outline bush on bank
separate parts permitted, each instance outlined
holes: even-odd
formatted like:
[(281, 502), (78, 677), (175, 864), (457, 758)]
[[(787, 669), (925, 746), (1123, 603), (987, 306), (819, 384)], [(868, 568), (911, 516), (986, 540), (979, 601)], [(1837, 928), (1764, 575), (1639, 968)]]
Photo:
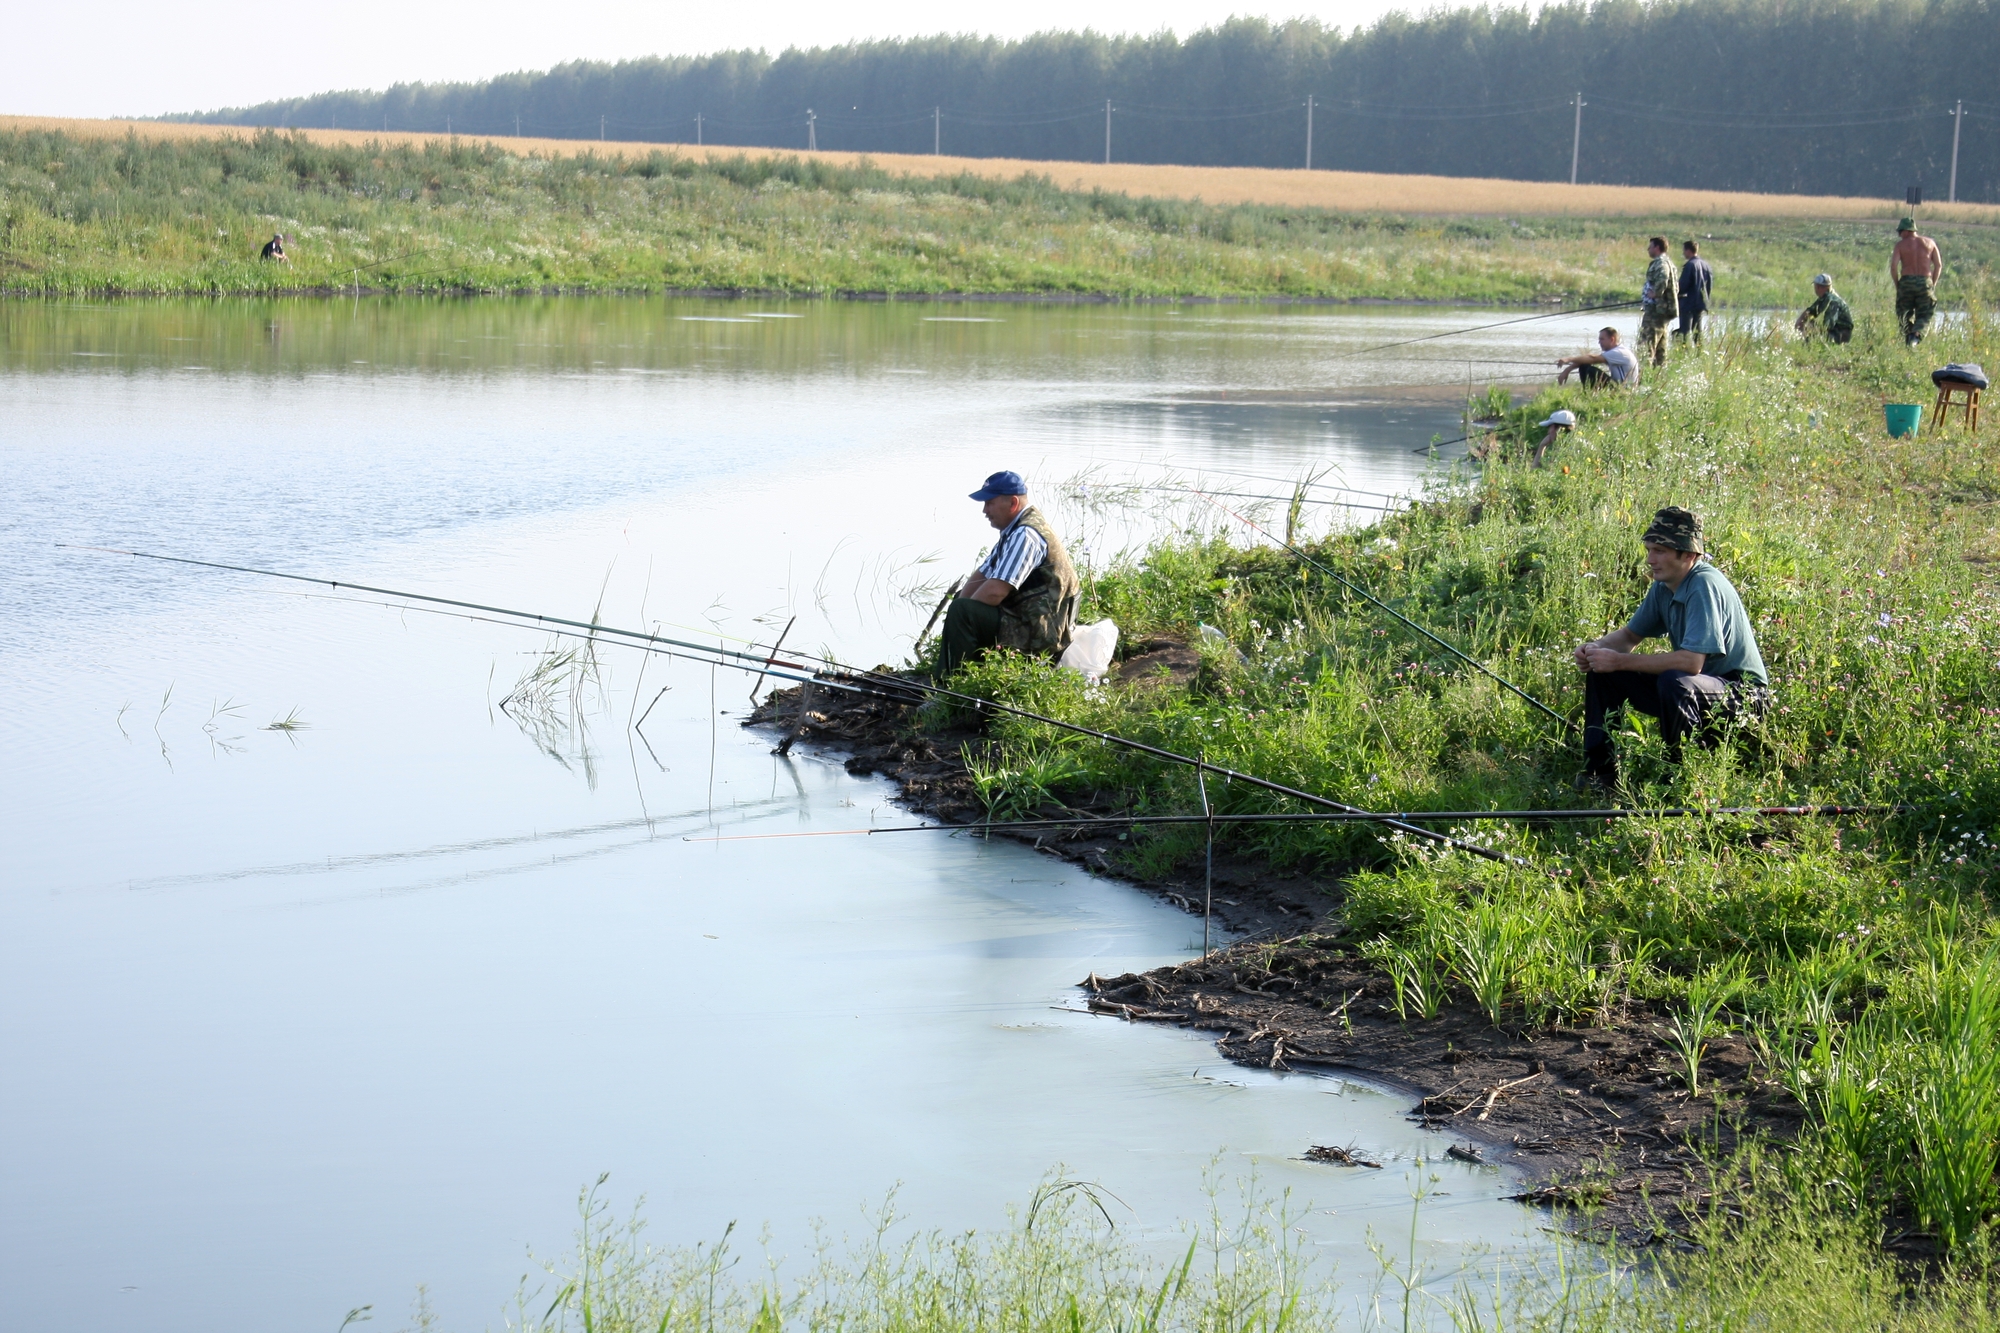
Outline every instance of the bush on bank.
[[(1346, 871), (1345, 936), (1390, 976), (1407, 1021), (1423, 1021), (1426, 993), (1480, 1006), (1497, 1022), (1543, 1024), (1639, 1011), (1686, 1051), (1689, 1094), (1698, 1096), (1701, 1043), (1727, 1029), (1750, 1034), (1763, 1077), (1783, 1083), (1808, 1111), (1810, 1130), (1765, 1198), (1836, 1200), (1871, 1244), (1888, 1234), (1983, 1264), (2000, 1201), (2000, 937), (1993, 889), (2000, 796), (2000, 476), (1988, 426), (1970, 438), (1959, 422), (1894, 441), (1883, 431), (1883, 401), (1931, 402), (1930, 369), (1947, 361), (1993, 361), (2000, 339), (1978, 304), (1912, 352), (1878, 309), (1847, 348), (1796, 340), (1785, 321), (1740, 321), (1627, 396), (1549, 389), (1511, 417), (1509, 458), (1441, 481), (1415, 509), (1311, 543), (1312, 554), (1572, 718), (1582, 713), (1572, 645), (1623, 623), (1647, 586), (1637, 537), (1656, 507), (1680, 503), (1703, 516), (1713, 557), (1742, 591), (1778, 695), (1770, 714), (1672, 768), (1649, 719), (1630, 718), (1620, 736), (1627, 806), (1901, 803), (1907, 814), (1846, 820), (1649, 819), (1536, 827), (1469, 820), (1459, 835), (1503, 847), (1535, 868), (1502, 867), (1355, 824), (1237, 826), (1220, 836), (1274, 863)], [(1559, 726), (1293, 559), (1238, 532), (1189, 539), (1117, 561), (1087, 578), (1085, 619), (1110, 614), (1133, 640), (1219, 628), (1193, 689), (1086, 689), (1018, 659), (988, 659), (968, 673), (975, 688), (1376, 810), (1573, 807), (1580, 752)], [(1143, 813), (1198, 810), (1193, 774), (1018, 720), (1001, 720), (984, 784), (1017, 805), (1114, 791)], [(1132, 870), (1157, 874), (1199, 848), (1198, 832), (1133, 833)], [(1531, 423), (1562, 404), (1584, 419), (1540, 471), (1525, 465)], [(1287, 808), (1267, 792), (1210, 785), (1230, 811)]]

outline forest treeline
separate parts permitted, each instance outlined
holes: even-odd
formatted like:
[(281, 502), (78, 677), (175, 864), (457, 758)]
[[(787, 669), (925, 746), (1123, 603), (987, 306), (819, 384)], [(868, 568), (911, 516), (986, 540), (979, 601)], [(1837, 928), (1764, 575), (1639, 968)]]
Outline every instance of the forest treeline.
[[(1309, 98), (1314, 168), (1542, 180), (1567, 179), (1575, 146), (1580, 181), (1901, 199), (1910, 184), (1945, 198), (1956, 130), (1960, 200), (2000, 201), (2000, 99), (1991, 78), (2000, 61), (2000, 4), (1974, 0), (1602, 0), (1553, 4), (1541, 10), (1471, 8), (1388, 18), (1348, 33), (1312, 20), (1237, 18), (1186, 37), (1050, 32), (1015, 41), (962, 36), (864, 42), (828, 48), (568, 64), (471, 83), (398, 85), (383, 92), (336, 92), (169, 119), (260, 126), (402, 130), (867, 151), (1099, 161), (1105, 155), (1107, 100), (1111, 157), (1130, 162), (1297, 167), (1306, 162)], [(1580, 141), (1571, 98), (1582, 93)]]

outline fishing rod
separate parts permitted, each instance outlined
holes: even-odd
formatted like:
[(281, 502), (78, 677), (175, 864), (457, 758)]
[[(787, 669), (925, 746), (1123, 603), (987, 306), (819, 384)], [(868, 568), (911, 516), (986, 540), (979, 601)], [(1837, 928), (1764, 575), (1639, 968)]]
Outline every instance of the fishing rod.
[[(99, 552), (370, 593), (511, 618), (573, 637), (597, 638), (612, 636), (639, 644), (676, 648), (695, 659), (746, 671), (761, 671), (779, 678), (912, 705), (928, 694), (963, 702), (977, 711), (991, 710), (1099, 740), (1157, 758), (1218, 773), (1225, 778), (1333, 810), (1360, 815), (1371, 815), (1361, 808), (1149, 744), (947, 688), (937, 684), (855, 670), (811, 654), (795, 654), (849, 675), (844, 682), (803, 663), (778, 660), (774, 654), (748, 653), (623, 628), (437, 596), (191, 558), (72, 543), (56, 543), (59, 548)], [(1519, 858), (1391, 818), (1381, 818), (1386, 826), (1498, 862), (1527, 865)], [(856, 679), (886, 683), (873, 685), (851, 683)], [(790, 675), (791, 670), (809, 672), (805, 677)]]
[(1571, 309), (1563, 309), (1418, 337), (1367, 348), (1330, 354), (1328, 360), (1367, 354), (1485, 330), (1562, 316), (1622, 309), (1641, 304), (1640, 300), (1627, 300), (1618, 302)]
[(729, 841), (865, 835), (930, 831), (975, 831), (1178, 825), (1363, 822), (1387, 816), (1408, 821), (1440, 822), (1478, 820), (1525, 823), (1662, 818), (1741, 817), (1832, 817), (1900, 814), (1915, 808), (1908, 805), (1844, 805), (1828, 804), (1760, 807), (1697, 807), (1521, 810), (1405, 811), (1355, 814), (1346, 812), (1205, 814), (1091, 817), (948, 824), (920, 824), (776, 833), (683, 837), (683, 841)]
[(1577, 731), (1577, 725), (1429, 629), (1419, 624), (1301, 550), (1218, 501), (1206, 496), (1209, 502), (1288, 551), (1304, 563), (1316, 569), (1470, 665), (1571, 731)]

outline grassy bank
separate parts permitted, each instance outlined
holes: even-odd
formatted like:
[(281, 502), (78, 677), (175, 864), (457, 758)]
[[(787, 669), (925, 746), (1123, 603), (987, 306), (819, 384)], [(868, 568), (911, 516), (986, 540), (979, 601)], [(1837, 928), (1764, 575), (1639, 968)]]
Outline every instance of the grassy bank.
[[(1697, 232), (1718, 270), (1718, 298), (1739, 305), (1803, 305), (1812, 272), (1825, 268), (1856, 294), (1880, 281), (1888, 239), (1878, 224), (1852, 221), (1522, 217), (1431, 217), (1244, 203), (1224, 206), (1059, 187), (1045, 177), (895, 175), (869, 165), (768, 156), (514, 154), (490, 142), (320, 143), (302, 135), (121, 139), (19, 129), (0, 134), (0, 289), (26, 294), (239, 293), (365, 288), (400, 292), (757, 290), (805, 293), (975, 293), (1476, 301), (1619, 300), (1635, 295), (1649, 231)], [(1946, 294), (2000, 266), (2000, 228), (1939, 223), (1951, 270)], [(257, 249), (275, 231), (292, 236), (289, 265), (259, 263)]]
[[(2000, 340), (1980, 316), (1907, 352), (1879, 314), (1846, 349), (1794, 341), (1783, 327), (1740, 327), (1625, 396), (1553, 390), (1513, 416), (1515, 439), (1553, 405), (1574, 406), (1584, 426), (1539, 472), (1512, 461), (1462, 476), (1412, 512), (1314, 544), (1317, 557), (1572, 717), (1582, 709), (1571, 646), (1622, 623), (1646, 589), (1637, 536), (1655, 507), (1681, 503), (1704, 515), (1713, 557), (1743, 592), (1778, 694), (1770, 715), (1674, 769), (1648, 719), (1625, 726), (1625, 804), (1769, 805), (1817, 801), (1909, 803), (1910, 814), (1850, 821), (1646, 820), (1536, 827), (1472, 822), (1461, 833), (1523, 857), (1528, 867), (1499, 866), (1349, 824), (1240, 826), (1221, 837), (1272, 864), (1347, 871), (1337, 948), (1361, 954), (1395, 981), (1395, 1006), (1416, 1025), (1442, 1001), (1514, 1029), (1591, 1021), (1643, 1027), (1677, 1054), (1656, 1071), (1703, 1099), (1698, 1065), (1705, 1043), (1730, 1030), (1748, 1034), (1765, 1086), (1786, 1088), (1807, 1113), (1806, 1135), (1770, 1160), (1763, 1217), (1852, 1218), (1856, 1237), (1984, 1271), (2000, 1203), (2000, 926), (1992, 888), (2000, 797), (1999, 467), (1959, 426), (1901, 441), (1885, 437), (1881, 403), (1930, 400), (1929, 368), (1948, 359), (1994, 361)], [(1570, 807), (1580, 754), (1559, 727), (1281, 552), (1214, 539), (1164, 546), (1092, 577), (1083, 616), (1112, 615), (1132, 640), (1219, 627), (1193, 688), (1086, 691), (1074, 677), (1014, 660), (986, 660), (967, 673), (979, 688), (1226, 765), (1379, 809)], [(978, 768), (991, 799), (1015, 810), (1120, 791), (1138, 812), (1199, 810), (1193, 775), (1026, 723), (1000, 722), (1003, 756)], [(1199, 854), (1198, 832), (1133, 832), (1126, 866), (1146, 878)], [(1285, 809), (1267, 793), (1210, 785), (1227, 810)]]

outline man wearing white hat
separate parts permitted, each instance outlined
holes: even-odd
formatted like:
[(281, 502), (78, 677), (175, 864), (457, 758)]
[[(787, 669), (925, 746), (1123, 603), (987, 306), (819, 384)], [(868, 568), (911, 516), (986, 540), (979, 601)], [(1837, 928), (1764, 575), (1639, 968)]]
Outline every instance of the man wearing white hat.
[(1803, 311), (1795, 322), (1795, 329), (1805, 333), (1810, 325), (1817, 321), (1819, 331), (1827, 340), (1836, 344), (1845, 344), (1851, 339), (1853, 328), (1853, 318), (1851, 310), (1843, 298), (1834, 292), (1830, 275), (1822, 273), (1815, 276), (1813, 283), (1817, 299)]
[(1537, 468), (1543, 467), (1546, 454), (1561, 434), (1572, 431), (1578, 423), (1575, 413), (1567, 409), (1559, 409), (1537, 424), (1548, 429), (1534, 453), (1532, 465)]

